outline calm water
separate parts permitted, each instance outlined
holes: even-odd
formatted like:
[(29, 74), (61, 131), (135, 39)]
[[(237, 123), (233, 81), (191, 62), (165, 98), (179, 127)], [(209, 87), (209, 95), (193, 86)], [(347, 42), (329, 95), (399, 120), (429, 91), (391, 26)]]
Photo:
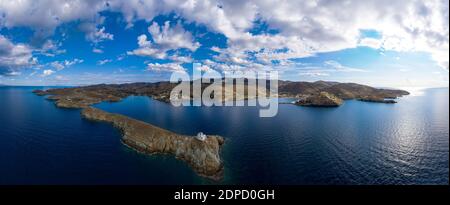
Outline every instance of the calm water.
[[(449, 184), (449, 89), (429, 89), (421, 96), (412, 96), (404, 98), (396, 105), (349, 101), (339, 108), (308, 108), (285, 104), (280, 105), (278, 115), (273, 118), (258, 118), (258, 107), (175, 107), (144, 97), (130, 97), (119, 103), (103, 103), (96, 106), (108, 111), (127, 115), (179, 133), (193, 135), (200, 131), (210, 134), (218, 134), (226, 137), (226, 144), (222, 152), (225, 164), (225, 184), (433, 184)], [(80, 118), (79, 110), (56, 108), (53, 103), (31, 93), (37, 87), (0, 87), (0, 184), (206, 184), (213, 183), (199, 177), (184, 163), (167, 156), (149, 156), (138, 154), (120, 143), (120, 133), (108, 124), (87, 121)]]

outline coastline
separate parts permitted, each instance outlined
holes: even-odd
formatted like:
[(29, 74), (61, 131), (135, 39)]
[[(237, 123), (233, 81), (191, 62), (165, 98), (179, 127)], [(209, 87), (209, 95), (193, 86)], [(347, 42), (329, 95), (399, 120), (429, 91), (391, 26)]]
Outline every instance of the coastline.
[[(53, 171), (43, 167), (27, 165), (36, 170), (44, 170), (48, 173), (60, 174), (59, 181), (69, 183), (77, 177), (66, 173), (64, 166), (70, 166), (71, 172), (76, 172), (85, 177), (83, 183), (91, 183), (87, 179), (96, 174), (82, 169), (86, 166), (106, 174), (92, 183), (101, 183), (107, 180), (111, 183), (132, 183), (137, 184), (146, 183), (177, 184), (222, 184), (267, 182), (290, 183), (311, 183), (311, 179), (326, 184), (329, 176), (333, 176), (333, 168), (325, 165), (317, 165), (320, 173), (309, 177), (301, 176), (309, 168), (302, 168), (304, 153), (314, 153), (313, 149), (321, 144), (326, 146), (318, 156), (326, 157), (337, 141), (351, 143), (356, 139), (360, 140), (360, 132), (368, 133), (365, 139), (380, 139), (387, 148), (379, 151), (389, 151), (391, 146), (395, 147), (396, 143), (392, 144), (388, 141), (393, 137), (401, 139), (407, 132), (394, 132), (398, 128), (389, 129), (393, 121), (413, 125), (418, 121), (408, 121), (414, 119), (425, 122), (419, 119), (437, 119), (435, 126), (444, 126), (436, 131), (429, 130), (427, 136), (433, 135), (442, 140), (439, 134), (446, 131), (441, 116), (445, 111), (446, 107), (425, 106), (432, 99), (438, 103), (446, 100), (434, 97), (439, 93), (448, 94), (448, 89), (427, 91), (427, 97), (410, 97), (402, 98), (397, 105), (388, 105), (359, 102), (355, 99), (346, 101), (345, 105), (337, 109), (333, 108), (329, 109), (302, 108), (294, 105), (280, 107), (280, 114), (276, 119), (263, 120), (257, 119), (244, 127), (237, 125), (248, 121), (255, 113), (251, 109), (215, 107), (210, 109), (190, 108), (183, 108), (186, 112), (174, 115), (178, 109), (166, 103), (143, 96), (129, 97), (117, 103), (104, 102), (92, 106), (108, 112), (120, 114), (152, 124), (165, 129), (188, 135), (193, 135), (200, 131), (216, 134), (226, 137), (226, 141), (221, 152), (224, 162), (224, 179), (219, 182), (199, 176), (187, 163), (176, 158), (170, 154), (146, 154), (129, 147), (121, 141), (122, 135), (118, 129), (113, 129), (109, 123), (91, 121), (80, 118), (80, 109), (60, 109), (51, 101), (31, 93), (32, 89), (43, 89), (38, 87), (24, 89), (14, 88), (14, 92), (6, 91), (4, 97), (22, 94), (19, 103), (15, 100), (6, 105), (28, 106), (23, 108), (29, 111), (34, 110), (34, 116), (24, 116), (27, 120), (36, 119), (35, 125), (47, 129), (39, 133), (35, 126), (29, 127), (31, 135), (25, 135), (37, 143), (20, 146), (24, 151), (34, 146), (46, 146), (48, 151), (65, 157), (57, 164), (58, 169)], [(418, 183), (422, 180), (430, 184), (439, 179), (426, 177), (427, 170), (422, 170), (423, 175), (408, 179)], [(377, 183), (356, 176), (343, 179), (349, 183)], [(39, 150), (33, 149), (31, 153), (25, 156), (30, 159), (38, 159), (47, 153), (40, 154)], [(368, 166), (373, 163), (366, 163), (361, 172), (368, 173), (376, 177), (381, 177)], [(423, 118), (415, 118), (417, 112), (408, 112), (414, 108), (425, 114), (421, 108), (428, 110)], [(328, 125), (325, 129), (317, 129), (315, 124), (322, 122)], [(358, 155), (370, 161), (380, 158), (363, 155)], [(386, 174), (395, 171), (379, 164)], [(239, 113), (242, 117), (233, 122), (228, 120)], [(343, 144), (346, 148), (360, 147), (365, 145)], [(345, 163), (353, 164), (358, 162), (349, 157)], [(267, 165), (275, 169), (266, 169), (258, 171), (260, 167)], [(395, 178), (387, 177), (385, 182), (394, 183)], [(14, 109), (6, 109), (5, 119), (8, 113), (14, 113)], [(339, 176), (346, 176), (344, 171), (336, 171)], [(365, 110), (364, 115), (354, 112), (361, 109)], [(425, 156), (432, 157), (437, 153), (431, 152)], [(410, 136), (422, 136), (419, 131)], [(438, 164), (446, 159), (436, 158)], [(313, 141), (319, 137), (327, 141)], [(221, 119), (206, 114), (213, 113)], [(342, 181), (330, 181), (330, 183), (341, 183)], [(273, 176), (264, 179), (267, 173)], [(332, 129), (336, 134), (328, 135)], [(440, 143), (436, 142), (433, 146), (439, 147)], [(288, 151), (295, 146), (295, 152)], [(314, 144), (301, 144), (306, 141)], [(382, 129), (382, 133), (373, 132)], [(355, 149), (355, 153), (364, 154)], [(290, 156), (285, 162), (284, 156)], [(331, 159), (326, 161), (338, 163)], [(409, 182), (402, 180), (399, 184)], [(405, 172), (411, 169), (404, 167)], [(294, 168), (298, 171), (287, 171)], [(212, 121), (203, 125), (200, 123)], [(379, 123), (381, 127), (373, 126)], [(308, 162), (310, 166), (317, 166)]]
[(144, 122), (137, 120), (118, 114), (109, 113), (96, 108), (89, 107), (82, 110), (81, 115), (86, 119), (96, 121), (111, 123), (122, 132), (122, 142), (134, 149), (140, 152), (148, 154), (169, 154), (173, 155), (178, 159), (184, 161), (189, 164), (194, 171), (201, 176), (217, 181), (221, 180), (223, 176), (223, 164), (219, 154), (224, 141), (223, 137), (210, 135), (203, 141), (198, 140), (192, 136), (180, 135)]
[(64, 94), (48, 93), (46, 91), (36, 90), (32, 92), (39, 96), (44, 96), (48, 95), (47, 100), (53, 100), (56, 106), (60, 108), (77, 109), (82, 109), (80, 114), (84, 118), (88, 120), (110, 123), (121, 131), (122, 135), (122, 143), (136, 151), (146, 154), (165, 154), (172, 155), (177, 159), (186, 162), (198, 175), (211, 180), (220, 181), (223, 179), (224, 171), (223, 162), (220, 156), (222, 146), (225, 142), (223, 137), (215, 135), (210, 135), (203, 141), (198, 140), (193, 136), (180, 135), (144, 122), (125, 116), (118, 114), (110, 113), (90, 106), (104, 101), (115, 102), (120, 101), (122, 98), (114, 96), (96, 96), (96, 98), (83, 97), (77, 96), (77, 100), (72, 100), (75, 98), (65, 98)]
[[(169, 95), (167, 94), (175, 85), (164, 82), (151, 84), (145, 83), (123, 84), (117, 85), (113, 84), (109, 85), (104, 84), (84, 87), (59, 88), (44, 90), (34, 90), (33, 93), (39, 96), (47, 96), (46, 98), (53, 101), (56, 106), (60, 108), (81, 109), (81, 114), (85, 119), (110, 123), (122, 132), (122, 142), (133, 149), (146, 154), (169, 154), (180, 160), (185, 162), (200, 176), (217, 181), (222, 181), (224, 166), (220, 156), (221, 148), (225, 140), (220, 136), (216, 136), (212, 135), (200, 140), (193, 136), (180, 135), (132, 118), (123, 115), (111, 113), (92, 107), (92, 105), (104, 102), (118, 102), (129, 96), (147, 96), (159, 101), (167, 103)], [(291, 96), (295, 98), (306, 97), (306, 102), (296, 101), (295, 105), (319, 107), (337, 107), (341, 105), (344, 100), (359, 98), (369, 97), (377, 99), (382, 98), (396, 98), (410, 93), (399, 90), (391, 90), (377, 89), (362, 85), (354, 84), (338, 84), (330, 82), (320, 82), (305, 84), (318, 87), (307, 90), (300, 89), (305, 83), (289, 83), (283, 88), (287, 93), (275, 96), (279, 97)], [(319, 90), (329, 90), (331, 93)]]

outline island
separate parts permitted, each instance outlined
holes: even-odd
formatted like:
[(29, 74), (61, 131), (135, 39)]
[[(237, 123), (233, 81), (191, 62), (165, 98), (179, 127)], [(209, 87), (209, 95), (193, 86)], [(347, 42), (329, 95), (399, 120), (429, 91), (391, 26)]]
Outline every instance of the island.
[(403, 90), (393, 89), (376, 88), (364, 85), (353, 83), (344, 83), (324, 81), (308, 82), (279, 81), (279, 97), (286, 97), (298, 99), (293, 103), (301, 106), (324, 107), (337, 107), (343, 104), (344, 100), (356, 100), (368, 102), (393, 104), (394, 103), (398, 103), (394, 100), (403, 96), (409, 95), (409, 92)]
[[(215, 180), (221, 180), (223, 176), (223, 162), (220, 156), (221, 148), (225, 141), (223, 137), (214, 135), (206, 135), (202, 133), (198, 136), (187, 136), (174, 133), (155, 126), (123, 115), (110, 113), (90, 106), (103, 102), (117, 102), (129, 96), (147, 96), (166, 103), (170, 102), (170, 92), (178, 83), (162, 82), (152, 83), (106, 84), (64, 88), (57, 88), (45, 90), (34, 90), (35, 95), (48, 96), (47, 99), (55, 101), (56, 107), (81, 109), (81, 115), (86, 119), (110, 123), (122, 131), (122, 143), (140, 152), (151, 154), (170, 154), (187, 163), (195, 172), (204, 177)], [(380, 89), (353, 83), (342, 83), (322, 81), (312, 82), (302, 82), (278, 81), (278, 97), (287, 97), (299, 99), (293, 104), (302, 106), (325, 107), (337, 107), (343, 104), (344, 100), (354, 99), (364, 101), (383, 103), (395, 103), (395, 98), (410, 94), (406, 91), (391, 89)], [(222, 91), (236, 94), (235, 99), (249, 99), (246, 95), (241, 93), (240, 97), (237, 97), (235, 85), (231, 88), (227, 88)], [(257, 90), (257, 95), (261, 95), (273, 88)], [(201, 87), (203, 89), (210, 84), (203, 83)], [(244, 81), (244, 88), (248, 88), (247, 81)], [(223, 100), (227, 100), (222, 94)]]

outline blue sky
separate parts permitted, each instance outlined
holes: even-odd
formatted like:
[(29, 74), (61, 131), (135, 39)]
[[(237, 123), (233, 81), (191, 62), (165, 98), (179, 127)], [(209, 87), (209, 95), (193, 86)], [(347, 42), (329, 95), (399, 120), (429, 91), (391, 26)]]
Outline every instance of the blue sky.
[[(383, 87), (437, 87), (448, 86), (448, 20), (442, 19), (448, 16), (448, 2), (442, 1), (430, 5), (413, 4), (412, 8), (419, 7), (417, 14), (399, 10), (391, 16), (402, 16), (408, 28), (402, 28), (387, 15), (386, 19), (370, 18), (371, 13), (364, 12), (376, 3), (365, 6), (355, 2), (355, 16), (366, 15), (367, 22), (361, 23), (346, 17), (336, 18), (340, 13), (340, 5), (321, 5), (329, 10), (323, 14), (307, 14), (319, 9), (320, 5), (310, 6), (306, 9), (297, 11), (300, 18), (290, 18), (295, 15), (277, 16), (285, 7), (277, 7), (249, 1), (241, 8), (235, 6), (232, 1), (194, 1), (192, 5), (180, 6), (160, 1), (129, 1), (129, 3), (99, 0), (90, 2), (56, 1), (31, 1), (21, 5), (0, 1), (0, 84), (17, 85), (79, 85), (105, 83), (150, 82), (168, 80), (171, 72), (190, 71), (194, 62), (202, 64), (220, 72), (253, 69), (269, 69), (279, 71), (281, 80), (308, 81), (325, 80), (345, 82), (354, 82)], [(427, 28), (418, 20), (411, 25), (407, 22), (409, 18), (425, 19), (429, 16)], [(380, 13), (371, 11), (374, 17)], [(390, 31), (398, 27), (404, 30)], [(430, 12), (421, 12), (428, 8)], [(416, 29), (412, 35), (410, 29)], [(428, 35), (432, 31), (436, 35)]]

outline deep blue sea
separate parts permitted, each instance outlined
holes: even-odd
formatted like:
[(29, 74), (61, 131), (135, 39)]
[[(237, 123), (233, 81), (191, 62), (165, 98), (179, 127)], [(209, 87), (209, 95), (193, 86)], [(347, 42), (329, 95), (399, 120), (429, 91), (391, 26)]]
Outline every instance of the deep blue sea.
[[(428, 89), (422, 95), (404, 97), (396, 104), (382, 104), (354, 101), (347, 101), (340, 108), (310, 108), (280, 103), (278, 115), (273, 118), (259, 118), (257, 107), (176, 107), (144, 97), (130, 97), (118, 103), (102, 103), (95, 106), (107, 111), (126, 115), (178, 133), (193, 135), (201, 131), (207, 134), (216, 134), (226, 137), (226, 142), (222, 154), (225, 166), (225, 177), (222, 184), (449, 184), (449, 89)], [(0, 184), (208, 184), (215, 183), (199, 177), (184, 163), (166, 155), (143, 155), (132, 150), (122, 144), (120, 132), (108, 124), (88, 121), (81, 118), (78, 110), (56, 108), (52, 102), (30, 92), (40, 87), (0, 87)]]

